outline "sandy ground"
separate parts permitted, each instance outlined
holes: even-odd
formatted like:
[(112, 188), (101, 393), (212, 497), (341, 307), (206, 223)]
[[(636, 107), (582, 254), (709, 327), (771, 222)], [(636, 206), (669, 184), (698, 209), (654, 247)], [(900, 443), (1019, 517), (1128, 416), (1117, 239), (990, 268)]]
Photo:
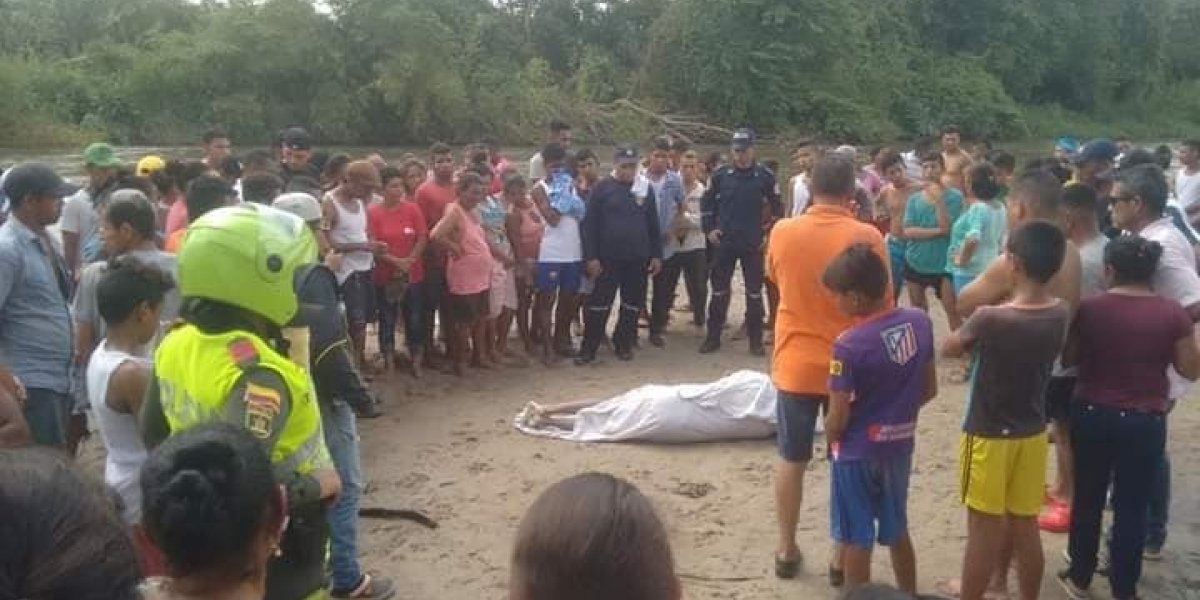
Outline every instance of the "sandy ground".
[[(396, 374), (383, 383), (386, 417), (362, 424), (364, 467), (369, 486), (363, 505), (419, 509), (440, 522), (434, 531), (406, 522), (363, 521), (362, 539), (367, 567), (397, 578), (404, 598), (505, 598), (508, 557), (518, 521), (536, 494), (557, 480), (583, 471), (606, 471), (633, 481), (654, 501), (669, 530), (688, 599), (834, 598), (824, 576), (828, 546), (828, 464), (819, 459), (811, 466), (798, 538), (806, 554), (805, 573), (796, 581), (775, 580), (771, 559), (776, 540), (772, 482), (774, 441), (673, 446), (579, 444), (524, 436), (510, 426), (514, 414), (529, 400), (545, 403), (603, 398), (646, 383), (709, 382), (739, 368), (768, 369), (767, 361), (749, 356), (744, 342), (726, 342), (720, 354), (698, 355), (701, 335), (677, 312), (664, 350), (644, 345), (633, 363), (621, 363), (608, 355), (601, 364), (583, 369), (574, 366), (511, 368), (496, 372), (473, 371), (463, 380), (433, 373), (418, 381)], [(931, 592), (936, 580), (958, 576), (965, 539), (965, 514), (956, 499), (957, 442), (966, 387), (944, 384), (940, 394), (922, 414), (909, 506), (922, 590)], [(1174, 457), (1175, 509), (1166, 562), (1147, 565), (1141, 593), (1146, 598), (1200, 598), (1200, 438), (1200, 411), (1194, 398), (1173, 415), (1170, 447)], [(1062, 566), (1066, 535), (1043, 535), (1048, 561), (1042, 597), (1065, 598), (1052, 576)], [(893, 581), (886, 551), (875, 554), (876, 580)], [(1109, 598), (1106, 581), (1093, 586), (1097, 598)], [(940, 309), (934, 310), (940, 333), (946, 331)], [(735, 307), (733, 321), (740, 322), (741, 309)]]
[[(687, 599), (835, 598), (837, 594), (826, 585), (825, 564), (828, 554), (828, 464), (817, 458), (808, 475), (798, 538), (807, 558), (803, 575), (795, 581), (778, 581), (772, 573), (772, 551), (777, 544), (771, 474), (776, 457), (773, 440), (670, 447), (629, 444), (581, 444), (524, 436), (511, 426), (512, 418), (528, 400), (546, 403), (605, 398), (643, 384), (709, 382), (740, 368), (768, 369), (767, 361), (749, 356), (745, 342), (726, 342), (720, 354), (698, 355), (702, 334), (687, 324), (687, 315), (676, 313), (664, 350), (644, 345), (633, 363), (620, 363), (607, 353), (596, 366), (515, 367), (493, 372), (470, 371), (464, 379), (428, 372), (421, 381), (397, 374), (377, 380), (387, 415), (374, 421), (360, 421), (364, 472), (368, 487), (362, 505), (420, 510), (441, 524), (435, 531), (407, 521), (362, 520), (360, 537), (366, 567), (398, 580), (401, 599), (505, 599), (510, 548), (518, 521), (538, 493), (561, 478), (587, 471), (606, 471), (631, 480), (652, 499), (669, 529)], [(966, 387), (943, 383), (939, 396), (922, 412), (909, 507), (922, 590), (931, 592), (936, 581), (958, 576), (965, 539), (965, 515), (956, 498), (957, 442)], [(1200, 600), (1200, 405), (1196, 394), (1172, 415), (1171, 447), (1175, 489), (1171, 533), (1164, 563), (1147, 564), (1141, 587), (1143, 598)], [(1052, 577), (1062, 566), (1066, 535), (1042, 535), (1048, 562), (1043, 598), (1066, 598)], [(85, 464), (98, 475), (102, 470), (102, 448), (95, 436), (87, 444)], [(893, 581), (886, 551), (876, 553), (875, 574), (878, 581)], [(1098, 579), (1093, 588), (1095, 598), (1109, 599), (1107, 583)], [(741, 299), (735, 295), (731, 321), (741, 322)], [(945, 331), (943, 314), (934, 308), (939, 335)], [(943, 381), (950, 365), (942, 365)]]

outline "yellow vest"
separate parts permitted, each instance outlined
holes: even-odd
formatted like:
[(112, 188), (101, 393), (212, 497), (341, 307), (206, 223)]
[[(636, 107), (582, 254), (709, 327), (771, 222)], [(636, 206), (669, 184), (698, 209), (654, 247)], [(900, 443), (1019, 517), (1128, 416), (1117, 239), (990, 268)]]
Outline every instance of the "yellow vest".
[(193, 325), (185, 324), (173, 330), (165, 337), (155, 353), (155, 373), (158, 379), (162, 408), (171, 431), (181, 431), (206, 422), (225, 421), (244, 427), (259, 438), (267, 439), (271, 421), (281, 410), (279, 394), (275, 391), (251, 384), (247, 389), (244, 407), (237, 407), (236, 413), (227, 409), (228, 395), (248, 367), (265, 368), (278, 374), (286, 383), (291, 400), (290, 413), (270, 454), (277, 476), (288, 477), (293, 473), (306, 474), (318, 468), (330, 468), (331, 462), (324, 440), (320, 412), (311, 378), (308, 372), (274, 350), (255, 335), (245, 331), (233, 331), (220, 334), (205, 334)]

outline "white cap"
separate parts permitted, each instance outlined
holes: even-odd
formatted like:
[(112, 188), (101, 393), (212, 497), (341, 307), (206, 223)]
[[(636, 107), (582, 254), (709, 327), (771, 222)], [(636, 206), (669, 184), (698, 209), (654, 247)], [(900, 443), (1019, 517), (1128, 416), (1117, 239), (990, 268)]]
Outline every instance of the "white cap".
[(301, 218), (306, 222), (321, 221), (323, 216), (320, 204), (315, 197), (309, 194), (300, 192), (281, 194), (272, 203), (273, 208), (290, 213)]
[(850, 145), (843, 145), (836, 148), (835, 153), (842, 155), (848, 158), (853, 159), (857, 158), (857, 150), (854, 146)]

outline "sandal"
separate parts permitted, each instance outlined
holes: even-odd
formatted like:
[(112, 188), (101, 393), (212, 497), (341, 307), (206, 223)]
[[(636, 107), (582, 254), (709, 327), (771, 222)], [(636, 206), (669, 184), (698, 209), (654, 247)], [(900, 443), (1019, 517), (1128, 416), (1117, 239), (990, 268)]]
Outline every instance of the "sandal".
[(828, 568), (828, 577), (830, 586), (836, 588), (841, 588), (845, 582), (845, 574), (843, 569), (830, 565)]
[(358, 585), (350, 591), (332, 591), (332, 597), (338, 599), (388, 600), (396, 594), (396, 587), (390, 579), (380, 577), (376, 578), (365, 572)]
[(777, 578), (790, 580), (796, 578), (799, 574), (803, 559), (802, 554), (797, 554), (796, 556), (788, 559), (781, 558), (777, 554), (775, 557), (775, 574)]

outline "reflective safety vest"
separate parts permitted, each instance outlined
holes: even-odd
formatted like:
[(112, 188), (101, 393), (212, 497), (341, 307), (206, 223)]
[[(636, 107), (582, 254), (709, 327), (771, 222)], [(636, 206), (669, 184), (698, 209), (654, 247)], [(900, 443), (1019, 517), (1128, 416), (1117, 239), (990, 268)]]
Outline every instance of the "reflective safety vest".
[(264, 368), (277, 373), (287, 385), (290, 398), (290, 410), (282, 431), (278, 433), (270, 457), (277, 476), (285, 479), (294, 473), (305, 474), (319, 468), (329, 468), (332, 464), (324, 441), (320, 412), (311, 378), (307, 371), (276, 351), (252, 333), (237, 330), (219, 334), (205, 334), (192, 324), (185, 324), (169, 332), (156, 351), (154, 361), (163, 412), (171, 431), (176, 432), (208, 422), (225, 421), (244, 428), (260, 439), (267, 439), (271, 433), (271, 422), (281, 411), (281, 399), (277, 391), (250, 383), (238, 406), (227, 406), (230, 392), (248, 368)]

